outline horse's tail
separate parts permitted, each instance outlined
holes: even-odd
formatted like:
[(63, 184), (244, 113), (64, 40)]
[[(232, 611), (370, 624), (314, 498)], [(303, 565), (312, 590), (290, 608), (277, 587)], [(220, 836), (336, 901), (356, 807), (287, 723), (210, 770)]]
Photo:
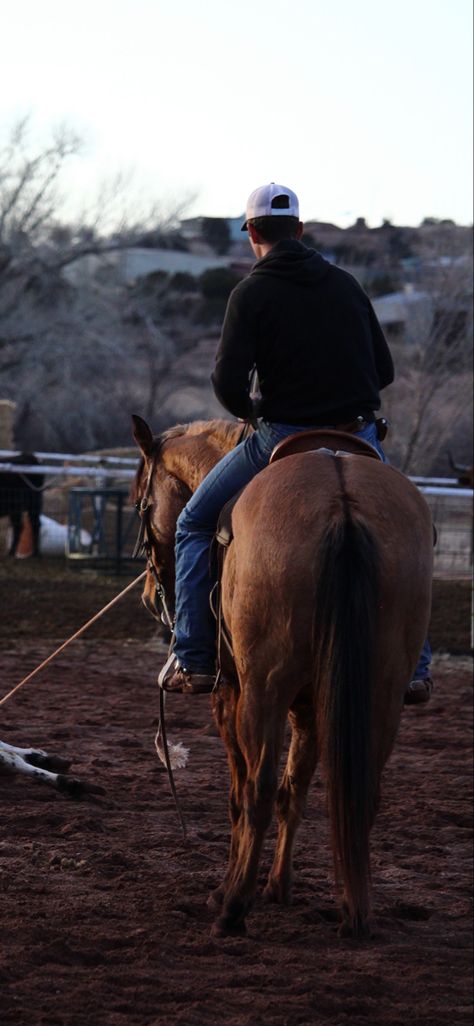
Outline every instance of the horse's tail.
[(318, 727), (327, 769), (328, 802), (337, 885), (343, 884), (345, 895), (345, 920), (350, 934), (359, 935), (366, 932), (369, 907), (369, 836), (377, 806), (378, 782), (373, 759), (372, 716), (377, 614), (379, 597), (379, 558), (377, 546), (366, 524), (346, 510), (345, 515), (331, 524), (325, 534), (318, 555), (314, 635), (315, 657), (315, 679), (318, 689)]

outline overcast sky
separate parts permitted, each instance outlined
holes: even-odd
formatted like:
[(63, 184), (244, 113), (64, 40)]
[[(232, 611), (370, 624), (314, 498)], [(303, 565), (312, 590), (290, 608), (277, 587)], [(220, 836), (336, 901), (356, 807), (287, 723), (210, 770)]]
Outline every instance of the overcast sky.
[(169, 202), (195, 196), (186, 213), (238, 217), (254, 187), (272, 180), (290, 186), (299, 194), (302, 217), (346, 225), (363, 215), (373, 227), (388, 217), (396, 224), (418, 224), (426, 216), (447, 217), (464, 224), (472, 222), (472, 0), (227, 0), (18, 0), (13, 4), (0, 0), (2, 52), (0, 71), (1, 125), (6, 131), (18, 117), (29, 112), (37, 138), (62, 119), (85, 138), (85, 151), (67, 178), (71, 211), (104, 177), (117, 171), (132, 172), (137, 196)]

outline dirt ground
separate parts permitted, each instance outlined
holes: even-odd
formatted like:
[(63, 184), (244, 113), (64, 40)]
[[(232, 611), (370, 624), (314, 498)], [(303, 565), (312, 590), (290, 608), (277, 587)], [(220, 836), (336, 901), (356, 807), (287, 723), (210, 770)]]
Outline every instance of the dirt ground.
[[(155, 756), (153, 740), (158, 707), (156, 676), (166, 651), (139, 599), (140, 587), (1, 708), (0, 737), (11, 743), (40, 746), (73, 759), (73, 772), (106, 788), (104, 797), (75, 801), (26, 778), (1, 777), (0, 889), (1, 893), (0, 1019), (2, 1026), (283, 1026), (382, 1026), (459, 1026), (472, 1022), (471, 890), (472, 840), (471, 793), (471, 661), (468, 655), (468, 588), (444, 584), (436, 588), (431, 635), (436, 647), (434, 699), (426, 709), (406, 709), (393, 756), (385, 770), (382, 807), (373, 834), (373, 940), (362, 945), (339, 938), (322, 786), (315, 780), (297, 848), (294, 905), (286, 909), (256, 901), (245, 938), (220, 940), (210, 938), (211, 913), (206, 906), (207, 893), (219, 883), (228, 853), (227, 770), (222, 744), (212, 731), (208, 697), (175, 697), (168, 702), (169, 737), (190, 746), (189, 766), (175, 775), (189, 833), (189, 842), (183, 843), (165, 771)], [(3, 609), (0, 634), (2, 696), (128, 582), (64, 569), (62, 565), (28, 562), (0, 563)], [(269, 867), (273, 835), (271, 831), (262, 864), (262, 882)]]

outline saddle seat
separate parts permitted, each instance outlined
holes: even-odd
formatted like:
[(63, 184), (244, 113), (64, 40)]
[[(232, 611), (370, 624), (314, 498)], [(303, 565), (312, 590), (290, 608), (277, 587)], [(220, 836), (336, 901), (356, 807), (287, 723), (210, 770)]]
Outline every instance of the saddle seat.
[(304, 452), (318, 452), (322, 450), (333, 456), (353, 455), (365, 455), (380, 461), (381, 457), (375, 448), (368, 442), (354, 434), (330, 428), (320, 428), (299, 432), (288, 436), (276, 445), (270, 457), (271, 464), (284, 457)]
[[(330, 456), (364, 455), (381, 461), (380, 455), (372, 445), (354, 434), (333, 429), (312, 429), (289, 435), (277, 444), (271, 455), (269, 463), (272, 464), (283, 458), (300, 453), (324, 453)], [(227, 548), (232, 540), (232, 511), (243, 490), (243, 488), (223, 506), (220, 514), (215, 537), (219, 544)]]

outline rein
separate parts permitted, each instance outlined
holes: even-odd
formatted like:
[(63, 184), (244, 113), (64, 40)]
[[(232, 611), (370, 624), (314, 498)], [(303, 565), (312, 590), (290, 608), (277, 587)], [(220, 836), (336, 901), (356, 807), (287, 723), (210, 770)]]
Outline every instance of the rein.
[[(145, 555), (147, 562), (147, 572), (151, 572), (154, 579), (156, 591), (163, 613), (150, 614), (156, 619), (161, 619), (171, 632), (171, 639), (169, 647), (167, 665), (172, 656), (174, 636), (174, 626), (167, 602), (164, 588), (157, 569), (153, 560), (153, 547), (150, 520), (150, 513), (153, 503), (151, 497), (152, 480), (156, 465), (156, 454), (154, 454), (149, 467), (144, 493), (140, 501), (135, 504), (140, 517), (140, 526), (132, 558), (137, 558), (141, 553)], [(159, 686), (159, 719), (155, 745), (159, 755), (160, 741), (162, 749), (171, 791), (180, 821), (184, 839), (187, 840), (187, 829), (176, 789), (169, 751), (165, 717), (165, 693), (160, 681), (161, 673), (158, 679)]]
[[(155, 744), (160, 756), (160, 741), (171, 790), (181, 825), (184, 839), (187, 840), (187, 831), (175, 784), (168, 743), (165, 718), (165, 692), (161, 682), (173, 658), (174, 622), (167, 603), (164, 587), (153, 559), (153, 537), (150, 520), (150, 515), (153, 503), (151, 496), (154, 470), (156, 469), (157, 455), (156, 451), (151, 459), (146, 479), (143, 496), (135, 505), (140, 518), (140, 524), (137, 538), (133, 553), (133, 559), (143, 554), (147, 561), (147, 570), (153, 575), (156, 593), (163, 611), (154, 613), (150, 610), (155, 619), (161, 619), (171, 632), (171, 639), (168, 651), (168, 658), (158, 677), (160, 695), (159, 706), (159, 721)], [(245, 440), (256, 427), (257, 422), (251, 418), (244, 422), (235, 444), (236, 446)], [(233, 655), (230, 643), (224, 634), (224, 639), (231, 654)], [(217, 680), (221, 677), (219, 668)]]

